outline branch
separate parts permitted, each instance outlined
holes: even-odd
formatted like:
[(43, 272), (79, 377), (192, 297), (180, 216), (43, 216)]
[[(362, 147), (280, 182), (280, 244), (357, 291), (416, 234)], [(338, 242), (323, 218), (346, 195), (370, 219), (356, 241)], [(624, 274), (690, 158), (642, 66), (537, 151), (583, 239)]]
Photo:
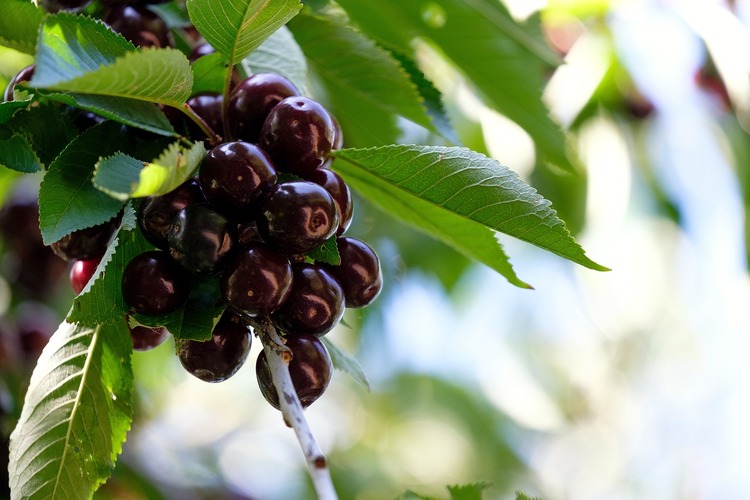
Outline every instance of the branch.
[(288, 364), (292, 358), (292, 353), (285, 345), (268, 318), (262, 318), (249, 321), (262, 343), (264, 351), (271, 370), (273, 382), (278, 392), (280, 406), (283, 417), (287, 425), (293, 427), (305, 457), (313, 485), (319, 500), (334, 500), (338, 498), (332, 483), (325, 456), (323, 455), (305, 418), (302, 406), (295, 391), (288, 368)]
[(194, 122), (195, 122), (207, 137), (212, 146), (217, 146), (223, 142), (222, 138), (213, 131), (203, 119), (186, 103), (177, 108), (190, 118)]

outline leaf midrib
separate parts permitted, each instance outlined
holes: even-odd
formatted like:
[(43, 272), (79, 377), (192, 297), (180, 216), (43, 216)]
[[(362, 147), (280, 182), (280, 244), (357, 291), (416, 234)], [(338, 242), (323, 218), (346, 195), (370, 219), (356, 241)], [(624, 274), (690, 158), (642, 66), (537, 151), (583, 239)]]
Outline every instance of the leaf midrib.
[(82, 399), (83, 392), (88, 376), (90, 363), (92, 362), (93, 357), (92, 353), (96, 346), (99, 339), (99, 335), (102, 325), (97, 325), (92, 334), (92, 340), (87, 350), (86, 360), (81, 370), (82, 374), (73, 409), (72, 409), (65, 438), (63, 454), (60, 459), (60, 465), (56, 477), (54, 487), (51, 498), (56, 498), (56, 492), (61, 481), (60, 480), (64, 467), (65, 460), (68, 453), (70, 440), (75, 420), (75, 416)]

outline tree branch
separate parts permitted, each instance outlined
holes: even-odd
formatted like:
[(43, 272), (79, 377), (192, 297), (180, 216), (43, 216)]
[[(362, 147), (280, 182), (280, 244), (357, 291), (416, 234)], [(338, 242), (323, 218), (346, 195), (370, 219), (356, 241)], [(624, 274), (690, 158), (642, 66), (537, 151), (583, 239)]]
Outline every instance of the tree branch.
[(319, 500), (334, 500), (338, 498), (332, 483), (326, 460), (317, 443), (304, 415), (302, 406), (295, 391), (288, 368), (288, 364), (292, 358), (292, 353), (278, 334), (268, 318), (263, 318), (249, 321), (261, 341), (272, 375), (273, 382), (278, 392), (280, 406), (283, 417), (287, 425), (293, 428), (305, 457), (313, 485)]

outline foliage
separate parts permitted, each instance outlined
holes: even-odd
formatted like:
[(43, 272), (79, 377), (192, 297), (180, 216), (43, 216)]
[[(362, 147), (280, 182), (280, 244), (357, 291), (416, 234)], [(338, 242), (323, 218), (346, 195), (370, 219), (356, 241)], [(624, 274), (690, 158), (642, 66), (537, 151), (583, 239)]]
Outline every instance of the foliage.
[[(35, 56), (34, 78), (16, 87), (16, 100), (0, 104), (0, 164), (22, 173), (41, 172), (40, 227), (45, 244), (53, 243), (75, 231), (105, 222), (122, 213), (120, 228), (97, 269), (96, 277), (75, 300), (66, 321), (59, 328), (35, 368), (22, 414), (11, 441), (11, 484), (13, 497), (73, 498), (90, 496), (110, 474), (132, 419), (130, 356), (120, 284), (123, 267), (133, 256), (151, 247), (135, 225), (136, 198), (167, 193), (195, 173), (209, 144), (187, 140), (168, 120), (163, 110), (180, 111), (190, 120), (196, 117), (185, 103), (194, 93), (206, 90), (223, 91), (226, 100), (233, 66), (245, 73), (274, 69), (290, 77), (300, 88), (330, 102), (343, 127), (349, 147), (336, 153), (333, 167), (371, 204), (496, 270), (516, 286), (531, 287), (517, 277), (496, 236), (500, 231), (595, 270), (607, 270), (587, 257), (548, 202), (508, 168), (478, 152), (460, 146), (439, 91), (420, 66), (411, 39), (422, 37), (464, 71), (488, 103), (528, 130), (546, 160), (573, 172), (563, 133), (553, 122), (539, 97), (543, 71), (558, 62), (541, 41), (535, 21), (518, 25), (498, 2), (445, 0), (436, 3), (440, 10), (426, 23), (414, 2), (341, 0), (335, 9), (326, 1), (305, 9), (297, 0), (186, 0), (188, 18), (217, 52), (190, 65), (184, 51), (168, 48), (139, 49), (90, 14), (44, 13), (27, 0), (3, 0), (0, 45)], [(196, 283), (186, 307), (160, 318), (132, 317), (133, 324), (166, 325), (176, 338), (206, 340), (225, 306), (212, 302), (218, 283), (212, 278)], [(327, 341), (335, 365), (368, 388), (367, 378), (355, 359)], [(429, 135), (431, 141), (449, 146), (396, 145), (403, 120)], [(312, 259), (334, 264), (340, 258), (333, 241), (307, 255)], [(81, 131), (70, 116), (75, 112), (93, 112), (105, 121)], [(483, 485), (448, 488), (453, 499), (479, 498)], [(472, 32), (472, 44), (462, 37)]]

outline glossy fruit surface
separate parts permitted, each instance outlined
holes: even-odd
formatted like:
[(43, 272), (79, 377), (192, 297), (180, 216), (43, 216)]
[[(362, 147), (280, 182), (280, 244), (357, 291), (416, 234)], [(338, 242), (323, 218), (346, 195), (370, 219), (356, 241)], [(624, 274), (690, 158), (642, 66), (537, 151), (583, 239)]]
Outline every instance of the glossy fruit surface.
[[(333, 370), (330, 356), (321, 341), (315, 337), (306, 335), (299, 335), (286, 338), (286, 346), (292, 351), (293, 357), (289, 364), (289, 372), (299, 400), (303, 407), (307, 407), (319, 398), (324, 392), (329, 384)], [(256, 375), (261, 392), (268, 403), (278, 410), (280, 409), (278, 393), (272, 379), (271, 371), (265, 352), (261, 352), (256, 363)]]
[(251, 335), (239, 316), (226, 310), (212, 332), (212, 338), (203, 342), (191, 340), (178, 341), (177, 354), (184, 368), (195, 377), (207, 382), (220, 382), (226, 380), (237, 372), (245, 362), (251, 346)]
[(174, 260), (191, 272), (198, 274), (209, 274), (218, 271), (223, 262), (233, 250), (236, 238), (236, 225), (231, 223), (223, 216), (205, 204), (191, 204), (179, 211), (172, 221), (168, 234), (169, 253)]
[(306, 179), (325, 188), (332, 197), (336, 205), (339, 221), (339, 225), (335, 235), (340, 236), (350, 227), (353, 216), (353, 204), (351, 192), (348, 186), (342, 178), (336, 173), (330, 170), (324, 169), (317, 169), (307, 175)]
[(169, 337), (170, 333), (165, 327), (160, 327), (152, 328), (140, 325), (129, 327), (134, 350), (139, 351), (148, 351), (160, 345)]
[(288, 298), (272, 317), (274, 323), (277, 327), (291, 336), (301, 334), (320, 336), (330, 331), (342, 318), (345, 307), (344, 294), (342, 288), (335, 278), (329, 271), (317, 265), (305, 263), (300, 263), (293, 266), (292, 290)]
[(366, 243), (356, 238), (345, 237), (337, 239), (337, 246), (342, 260), (339, 266), (325, 266), (337, 279), (341, 285), (345, 295), (346, 307), (353, 308), (363, 307), (372, 303), (381, 291), (383, 282), (379, 259), (375, 251)]
[(332, 117), (323, 106), (311, 99), (299, 96), (285, 98), (270, 111), (263, 125), (260, 136), (260, 145), (269, 155), (279, 171), (289, 172), (303, 177), (324, 164), (334, 142), (335, 127)]
[(106, 17), (105, 22), (115, 31), (121, 34), (135, 45), (144, 48), (148, 47), (165, 48), (174, 46), (174, 41), (167, 25), (159, 16), (144, 7), (135, 5), (120, 5), (112, 8)]
[(258, 230), (265, 241), (287, 254), (303, 254), (318, 246), (335, 234), (338, 227), (338, 216), (335, 202), (329, 193), (322, 187), (309, 181), (293, 181), (275, 185), (261, 202), (260, 213), (257, 220)]
[(221, 275), (221, 291), (224, 299), (230, 307), (240, 314), (252, 317), (267, 315), (279, 308), (284, 302), (290, 293), (292, 284), (292, 269), (288, 259), (280, 254), (261, 243), (251, 242), (230, 259)]
[(144, 198), (138, 208), (137, 217), (138, 223), (145, 237), (155, 246), (162, 249), (168, 249), (167, 235), (172, 222), (177, 213), (188, 205), (205, 202), (205, 197), (199, 185), (195, 179), (190, 179), (171, 192), (161, 196)]
[(129, 262), (123, 271), (122, 284), (122, 294), (125, 302), (133, 312), (153, 316), (167, 314), (177, 309), (186, 302), (189, 292), (189, 279), (187, 274), (179, 265), (174, 262), (166, 252), (156, 251), (149, 251), (138, 255)]
[(4, 101), (13, 101), (14, 97), (13, 95), (14, 89), (17, 84), (21, 82), (26, 82), (30, 81), (34, 74), (35, 70), (35, 65), (33, 64), (22, 69), (11, 79), (6, 88), (4, 94)]
[(299, 95), (298, 89), (287, 79), (281, 75), (270, 73), (256, 73), (242, 81), (235, 87), (230, 95), (227, 111), (230, 132), (233, 138), (251, 142), (258, 142), (263, 124), (271, 109), (285, 98)]
[[(223, 98), (221, 94), (211, 93), (202, 93), (188, 99), (187, 103), (206, 123), (211, 130), (221, 135), (223, 129), (222, 114), (222, 108)], [(191, 119), (187, 122), (191, 137), (195, 140), (206, 140), (207, 136)]]
[(70, 281), (72, 289), (76, 295), (80, 294), (90, 280), (93, 276), (102, 258), (95, 258), (88, 260), (78, 260), (73, 263), (70, 272)]
[(199, 180), (206, 198), (228, 216), (240, 220), (247, 220), (251, 219), (259, 197), (266, 192), (276, 183), (277, 177), (276, 171), (267, 155), (255, 145), (241, 141), (223, 143), (210, 150), (202, 162), (199, 174)]
[(118, 216), (105, 223), (88, 228), (79, 230), (65, 236), (56, 242), (50, 245), (53, 251), (61, 258), (68, 260), (88, 260), (101, 257), (105, 252), (107, 247), (120, 223), (121, 217)]

